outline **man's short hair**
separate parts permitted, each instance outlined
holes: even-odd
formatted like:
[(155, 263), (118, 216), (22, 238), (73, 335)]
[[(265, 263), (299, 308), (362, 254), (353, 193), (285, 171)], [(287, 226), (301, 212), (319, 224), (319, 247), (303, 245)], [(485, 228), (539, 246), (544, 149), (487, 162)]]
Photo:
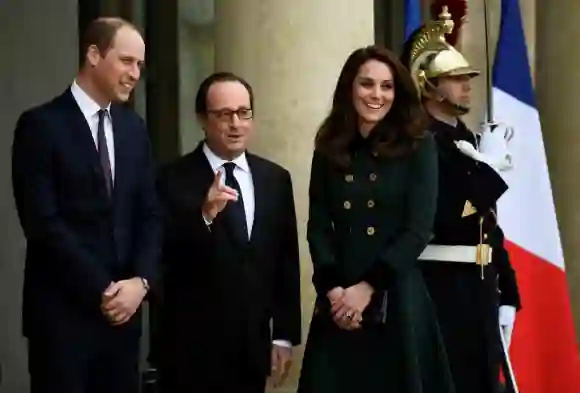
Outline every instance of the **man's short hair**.
[(250, 99), (250, 109), (254, 109), (254, 99), (253, 90), (250, 84), (243, 78), (231, 72), (216, 72), (207, 77), (200, 85), (196, 95), (195, 106), (196, 114), (200, 116), (207, 116), (207, 96), (210, 88), (213, 84), (221, 82), (237, 82), (243, 85), (248, 92)]
[(123, 27), (128, 27), (138, 31), (137, 27), (129, 21), (119, 17), (101, 17), (94, 20), (89, 24), (82, 37), (79, 52), (79, 65), (82, 67), (85, 63), (88, 50), (90, 46), (95, 45), (103, 57), (104, 57), (112, 45), (117, 32), (117, 31)]

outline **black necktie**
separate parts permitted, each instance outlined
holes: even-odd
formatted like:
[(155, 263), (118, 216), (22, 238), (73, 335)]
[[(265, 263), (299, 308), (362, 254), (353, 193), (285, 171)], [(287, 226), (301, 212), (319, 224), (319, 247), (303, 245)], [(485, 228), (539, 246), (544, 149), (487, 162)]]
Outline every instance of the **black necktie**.
[(112, 193), (112, 175), (108, 149), (104, 129), (104, 118), (107, 113), (107, 110), (102, 109), (98, 111), (98, 123), (97, 140), (98, 150), (100, 161), (101, 166), (103, 173), (107, 191), (108, 196), (110, 197)]
[(233, 162), (228, 162), (223, 165), (226, 175), (225, 180), (225, 184), (238, 192), (238, 201), (229, 201), (226, 210), (237, 232), (241, 239), (247, 242), (248, 239), (247, 224), (242, 193), (239, 184), (234, 176), (234, 170), (236, 166)]

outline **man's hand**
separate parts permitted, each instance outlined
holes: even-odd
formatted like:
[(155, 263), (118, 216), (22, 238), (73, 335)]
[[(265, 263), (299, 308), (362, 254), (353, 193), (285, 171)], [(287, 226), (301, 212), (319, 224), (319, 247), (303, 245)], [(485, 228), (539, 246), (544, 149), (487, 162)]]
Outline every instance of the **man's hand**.
[(141, 303), (147, 292), (143, 282), (138, 276), (127, 280), (124, 280), (113, 283), (105, 290), (102, 297), (101, 310), (114, 326), (121, 325), (125, 323), (134, 315)]
[(460, 141), (455, 141), (455, 144), (460, 151), (465, 155), (477, 161), (485, 162), (483, 155), (469, 142), (464, 140), (458, 140)]
[(290, 368), (292, 364), (292, 349), (290, 348), (274, 344), (272, 345), (271, 362), (271, 369), (270, 380), (274, 387), (280, 387), (284, 383), (288, 376)]
[(500, 123), (484, 123), (481, 133), (480, 145), (479, 145), (481, 153), (488, 158), (488, 162), (496, 171), (501, 172), (508, 171), (514, 168), (513, 156), (509, 148), (509, 143), (514, 135), (514, 129), (506, 124)]
[(511, 343), (511, 339), (516, 317), (516, 309), (514, 306), (504, 305), (499, 307), (499, 324), (501, 329), (507, 346), (506, 350), (508, 349)]
[(206, 198), (202, 207), (202, 212), (203, 216), (206, 220), (213, 221), (218, 214), (224, 209), (228, 201), (236, 201), (238, 198), (238, 194), (236, 190), (232, 188), (222, 184), (221, 180), (222, 176), (222, 171), (218, 171), (215, 176), (214, 180), (207, 193)]

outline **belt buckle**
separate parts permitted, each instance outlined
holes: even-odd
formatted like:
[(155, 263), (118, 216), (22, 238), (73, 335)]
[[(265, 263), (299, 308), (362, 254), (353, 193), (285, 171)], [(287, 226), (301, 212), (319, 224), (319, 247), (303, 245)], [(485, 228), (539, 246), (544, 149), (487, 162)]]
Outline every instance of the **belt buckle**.
[(480, 276), (481, 280), (484, 280), (484, 268), (491, 263), (491, 258), (492, 248), (487, 244), (480, 243), (476, 247), (476, 264), (481, 267), (481, 271)]
[(489, 265), (491, 261), (491, 257), (492, 249), (489, 244), (478, 244), (476, 247), (476, 264), (481, 266), (485, 266)]

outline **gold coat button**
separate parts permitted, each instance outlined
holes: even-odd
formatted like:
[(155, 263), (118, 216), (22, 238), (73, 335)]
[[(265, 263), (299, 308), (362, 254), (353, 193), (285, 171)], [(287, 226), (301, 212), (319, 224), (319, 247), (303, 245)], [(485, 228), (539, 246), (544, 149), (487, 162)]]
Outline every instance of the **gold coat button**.
[(345, 201), (344, 204), (344, 208), (347, 209), (347, 210), (351, 208), (351, 203), (349, 201)]
[(371, 173), (369, 176), (370, 181), (374, 181), (372, 182), (376, 181), (377, 177), (378, 176), (374, 173)]
[(367, 205), (369, 208), (373, 208), (375, 206), (375, 202), (373, 200), (369, 200), (367, 203)]
[(371, 226), (367, 228), (367, 235), (372, 236), (375, 234), (375, 228)]
[(354, 178), (355, 177), (351, 174), (347, 174), (345, 177), (345, 181), (348, 182), (353, 182)]

